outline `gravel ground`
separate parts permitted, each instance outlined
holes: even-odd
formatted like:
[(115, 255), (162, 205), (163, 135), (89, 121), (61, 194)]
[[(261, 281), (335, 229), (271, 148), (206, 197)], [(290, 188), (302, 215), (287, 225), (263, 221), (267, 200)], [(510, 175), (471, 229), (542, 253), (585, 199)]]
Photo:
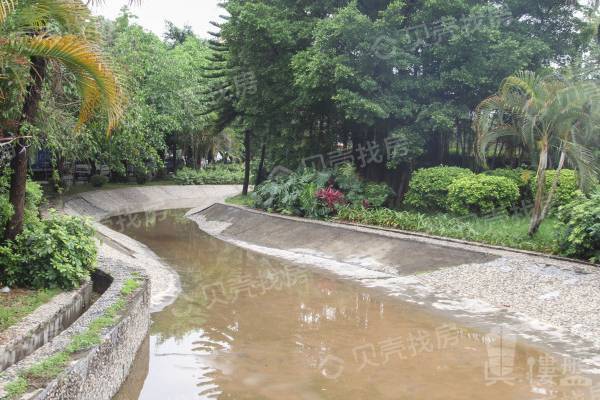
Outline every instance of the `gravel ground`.
[(479, 299), (499, 308), (522, 314), (564, 330), (590, 341), (600, 348), (600, 279), (600, 272), (593, 267), (582, 266), (578, 267), (564, 267), (543, 263), (538, 263), (521, 258), (503, 257), (484, 264), (472, 264), (420, 274), (417, 278), (421, 283), (434, 288), (438, 291), (452, 291), (463, 297)]

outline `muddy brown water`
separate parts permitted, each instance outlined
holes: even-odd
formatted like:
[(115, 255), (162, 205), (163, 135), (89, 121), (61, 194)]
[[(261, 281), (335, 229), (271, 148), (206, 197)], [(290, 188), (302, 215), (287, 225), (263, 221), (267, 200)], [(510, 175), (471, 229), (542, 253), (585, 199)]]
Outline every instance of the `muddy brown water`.
[(515, 339), (508, 331), (481, 332), (458, 325), (452, 320), (348, 280), (342, 280), (321, 270), (289, 264), (227, 244), (200, 231), (196, 225), (185, 218), (183, 211), (170, 211), (154, 215), (138, 214), (124, 218), (114, 218), (106, 224), (144, 243), (176, 269), (181, 278), (183, 292), (173, 305), (154, 315), (150, 335), (140, 350), (131, 374), (114, 400), (271, 399), (309, 400), (326, 399), (487, 399), (550, 399), (562, 394), (555, 389), (565, 373), (555, 360), (551, 375), (542, 375), (542, 365), (549, 365), (550, 356)]

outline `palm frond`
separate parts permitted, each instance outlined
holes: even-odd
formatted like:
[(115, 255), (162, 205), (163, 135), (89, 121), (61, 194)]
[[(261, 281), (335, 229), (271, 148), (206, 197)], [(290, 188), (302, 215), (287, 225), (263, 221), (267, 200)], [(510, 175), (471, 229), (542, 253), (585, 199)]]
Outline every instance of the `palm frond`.
[(124, 102), (124, 97), (119, 77), (111, 66), (102, 56), (98, 48), (93, 44), (74, 35), (62, 36), (49, 36), (41, 35), (36, 37), (11, 39), (3, 46), (12, 52), (29, 57), (42, 57), (59, 62), (71, 71), (75, 77), (82, 96), (83, 102), (80, 113), (80, 124), (85, 123), (93, 114), (98, 109), (105, 113), (108, 120), (108, 132), (112, 131), (123, 114)]
[(16, 0), (0, 0), (0, 24), (1, 24), (5, 21), (9, 14), (11, 14), (14, 10), (16, 6)]
[(79, 0), (37, 0), (28, 2), (21, 2), (17, 11), (14, 15), (14, 24), (17, 30), (28, 31), (41, 32), (45, 30), (50, 22), (55, 22), (66, 32), (83, 36), (88, 40), (96, 39), (98, 34), (95, 28), (95, 24), (91, 23), (94, 19), (89, 8)]

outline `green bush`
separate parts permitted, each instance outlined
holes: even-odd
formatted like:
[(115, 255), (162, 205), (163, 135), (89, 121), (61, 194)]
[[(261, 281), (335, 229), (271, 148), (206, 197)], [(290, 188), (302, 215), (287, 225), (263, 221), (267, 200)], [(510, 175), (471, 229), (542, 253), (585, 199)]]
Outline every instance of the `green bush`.
[(448, 211), (448, 190), (451, 184), (457, 179), (474, 175), (471, 170), (457, 167), (438, 166), (440, 167), (426, 168), (418, 170), (413, 174), (410, 182), (409, 189), (405, 199), (405, 204), (410, 207), (424, 211)]
[(492, 176), (481, 174), (466, 177), (455, 180), (449, 187), (448, 202), (450, 211), (459, 215), (465, 215), (472, 214), (483, 215), (495, 212), (506, 212), (516, 205), (520, 197), (519, 189), (516, 183), (512, 180), (508, 178), (500, 176)]
[(91, 183), (93, 187), (101, 187), (108, 183), (108, 177), (101, 175), (93, 175), (90, 179), (90, 183)]
[(378, 208), (383, 206), (391, 196), (392, 192), (388, 185), (383, 183), (366, 183), (363, 188), (363, 205), (370, 207)]
[(252, 196), (256, 207), (285, 214), (303, 216), (314, 218), (323, 218), (335, 213), (335, 208), (326, 207), (323, 202), (318, 200), (317, 195), (321, 189), (330, 188), (343, 194), (343, 202), (358, 206), (379, 207), (385, 203), (392, 192), (387, 185), (379, 183), (366, 183), (360, 179), (353, 166), (349, 165), (344, 165), (333, 171), (324, 171), (320, 172), (307, 170), (290, 174), (275, 180), (269, 180), (256, 187)]
[(519, 189), (521, 196), (521, 200), (528, 201), (532, 199), (531, 189), (530, 184), (532, 178), (535, 177), (535, 171), (530, 170), (521, 168), (502, 168), (493, 170), (485, 171), (484, 174), (491, 176), (499, 176), (507, 178), (511, 180), (516, 183)]
[[(29, 180), (26, 185), (26, 197), (24, 223), (26, 225), (37, 222), (39, 219), (39, 206), (41, 205), (43, 198), (43, 192), (41, 186), (37, 183)], [(6, 225), (13, 214), (14, 210), (12, 205), (9, 201), (8, 184), (8, 177), (3, 175), (3, 178), (0, 182), (0, 238), (3, 237)]]
[(14, 210), (12, 205), (9, 201), (9, 197), (6, 195), (0, 195), (0, 238), (4, 236), (4, 231), (7, 224), (13, 214)]
[(242, 184), (244, 179), (244, 166), (240, 164), (216, 164), (200, 170), (191, 169), (187, 167), (180, 170), (175, 174), (174, 178), (175, 182), (181, 185), (201, 185), (238, 184)]
[[(293, 173), (283, 178), (275, 180), (269, 180), (256, 187), (253, 196), (255, 202), (255, 206), (262, 209), (275, 211), (290, 215), (296, 215), (300, 216), (305, 215), (307, 210), (303, 207), (316, 207), (316, 194), (317, 190), (324, 187), (331, 176), (327, 173), (321, 173), (308, 170), (298, 173)], [(314, 199), (309, 200), (309, 197), (314, 197)]]
[(352, 164), (344, 164), (331, 172), (331, 183), (338, 189), (344, 193), (347, 200), (352, 204), (358, 206), (374, 207), (376, 208), (384, 205), (392, 193), (388, 185), (383, 183), (364, 182), (359, 176), (355, 168)]
[(24, 287), (36, 289), (51, 288), (71, 289), (76, 287), (87, 278), (94, 269), (96, 260), (96, 246), (94, 240), (94, 230), (88, 222), (77, 217), (56, 215), (53, 211), (49, 218), (35, 223), (28, 224), (23, 232), (15, 240), (0, 246), (0, 265), (5, 266), (3, 283), (13, 286)]
[[(552, 206), (555, 210), (562, 206), (567, 205), (577, 199), (583, 197), (582, 193), (579, 189), (577, 171), (567, 169), (563, 169), (560, 174), (557, 188), (553, 198)], [(548, 194), (551, 189), (556, 174), (556, 170), (547, 170), (545, 180), (545, 193)], [(537, 180), (536, 176), (533, 176), (530, 183), (532, 192), (535, 197), (537, 190)]]
[(563, 255), (570, 257), (574, 257), (588, 259), (593, 262), (600, 262), (600, 190), (597, 190), (589, 199), (581, 198), (559, 208), (558, 217), (560, 221), (558, 243), (559, 252)]

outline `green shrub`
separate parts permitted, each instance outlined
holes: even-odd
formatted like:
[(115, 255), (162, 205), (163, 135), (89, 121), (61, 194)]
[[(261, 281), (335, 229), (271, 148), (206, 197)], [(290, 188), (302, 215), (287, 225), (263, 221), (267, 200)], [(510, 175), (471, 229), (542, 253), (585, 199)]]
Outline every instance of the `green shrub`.
[(488, 214), (494, 212), (506, 212), (516, 205), (520, 196), (519, 188), (515, 182), (508, 178), (500, 176), (492, 176), (481, 174), (466, 177), (455, 180), (449, 187), (448, 202), (450, 211), (456, 214), (461, 215), (475, 214), (482, 215)]
[(323, 201), (318, 199), (318, 195), (326, 195), (321, 189), (331, 189), (333, 193), (340, 191), (343, 195), (342, 203), (349, 203), (356, 206), (379, 207), (385, 203), (392, 192), (386, 184), (376, 183), (366, 183), (360, 179), (353, 166), (349, 165), (344, 165), (333, 171), (324, 171), (320, 172), (307, 170), (290, 174), (275, 180), (269, 180), (256, 187), (253, 194), (254, 204), (258, 208), (290, 215), (306, 216), (313, 218), (323, 218), (334, 214), (339, 204), (334, 207), (327, 207)]
[(471, 170), (457, 167), (438, 166), (440, 167), (426, 168), (418, 170), (413, 174), (410, 182), (409, 189), (405, 199), (405, 204), (410, 207), (424, 211), (448, 211), (448, 190), (451, 184), (457, 179), (474, 175)]
[(12, 204), (9, 201), (8, 195), (0, 195), (0, 237), (3, 237), (5, 228), (8, 222), (12, 216), (14, 211)]
[(546, 221), (537, 235), (533, 238), (528, 237), (529, 217), (498, 216), (499, 218), (473, 218), (457, 217), (447, 214), (440, 214), (432, 215), (415, 212), (397, 211), (383, 208), (377, 209), (367, 209), (363, 207), (346, 206), (338, 209), (337, 219), (368, 225), (372, 225), (411, 231), (423, 232), (438, 236), (454, 238), (535, 251), (551, 252), (555, 249), (554, 240), (554, 230), (551, 221)]
[[(39, 206), (41, 205), (43, 198), (43, 192), (41, 186), (37, 183), (29, 180), (26, 185), (26, 200), (25, 207), (24, 224), (27, 225), (35, 223), (39, 220)], [(8, 177), (4, 176), (2, 180), (0, 180), (0, 237), (3, 237), (6, 225), (13, 214), (14, 210), (12, 205), (9, 201), (8, 184)]]
[(139, 185), (143, 185), (147, 183), (151, 178), (151, 169), (145, 166), (139, 166), (134, 169), (134, 174), (136, 182)]
[(392, 192), (388, 185), (383, 183), (366, 183), (363, 188), (363, 205), (370, 207), (378, 208), (383, 206), (391, 196)]
[(485, 171), (484, 174), (491, 176), (499, 176), (507, 178), (511, 180), (516, 183), (519, 189), (521, 196), (521, 200), (526, 201), (530, 201), (532, 198), (530, 183), (532, 178), (535, 177), (535, 171), (530, 170), (521, 168), (502, 168), (493, 170)]
[(3, 282), (8, 285), (38, 289), (51, 288), (71, 289), (76, 287), (87, 278), (94, 269), (96, 260), (96, 246), (94, 240), (94, 230), (88, 222), (77, 217), (56, 215), (53, 211), (49, 218), (26, 226), (24, 232), (19, 235), (15, 241), (11, 241), (0, 247), (0, 264), (5, 267)]
[(581, 198), (559, 208), (558, 217), (560, 221), (558, 243), (559, 252), (563, 255), (570, 257), (577, 257), (591, 260), (593, 262), (600, 262), (600, 190), (597, 190), (589, 199)]
[(256, 187), (253, 196), (255, 202), (255, 206), (262, 209), (275, 211), (291, 215), (305, 215), (306, 211), (302, 205), (311, 207), (307, 196), (315, 196), (318, 189), (323, 188), (329, 178), (329, 174), (323, 174), (316, 172), (307, 170), (300, 173), (293, 173), (283, 178), (274, 181), (269, 180)]
[(331, 214), (331, 210), (317, 198), (317, 193), (320, 188), (315, 182), (311, 182), (305, 186), (303, 190), (300, 192), (299, 199), (300, 210), (306, 217), (319, 219), (326, 217)]
[[(563, 169), (560, 174), (557, 188), (553, 198), (552, 207), (557, 210), (559, 207), (567, 205), (577, 199), (583, 197), (582, 193), (579, 189), (577, 171), (567, 169)], [(551, 189), (556, 174), (556, 170), (547, 170), (545, 180), (545, 193), (548, 194)], [(537, 190), (537, 180), (536, 176), (533, 176), (530, 183), (532, 192), (535, 197)]]
[(93, 187), (101, 187), (108, 183), (108, 177), (101, 175), (93, 175), (90, 179), (90, 183), (91, 183)]
[(231, 184), (242, 184), (244, 179), (244, 166), (240, 164), (216, 164), (200, 170), (191, 169), (186, 167), (178, 171), (174, 177), (175, 182), (181, 185), (208, 185)]
[(392, 193), (388, 185), (383, 183), (364, 182), (359, 176), (355, 168), (352, 164), (343, 164), (331, 173), (332, 177), (332, 184), (345, 194), (345, 198), (352, 204), (356, 206), (377, 207), (383, 206)]

